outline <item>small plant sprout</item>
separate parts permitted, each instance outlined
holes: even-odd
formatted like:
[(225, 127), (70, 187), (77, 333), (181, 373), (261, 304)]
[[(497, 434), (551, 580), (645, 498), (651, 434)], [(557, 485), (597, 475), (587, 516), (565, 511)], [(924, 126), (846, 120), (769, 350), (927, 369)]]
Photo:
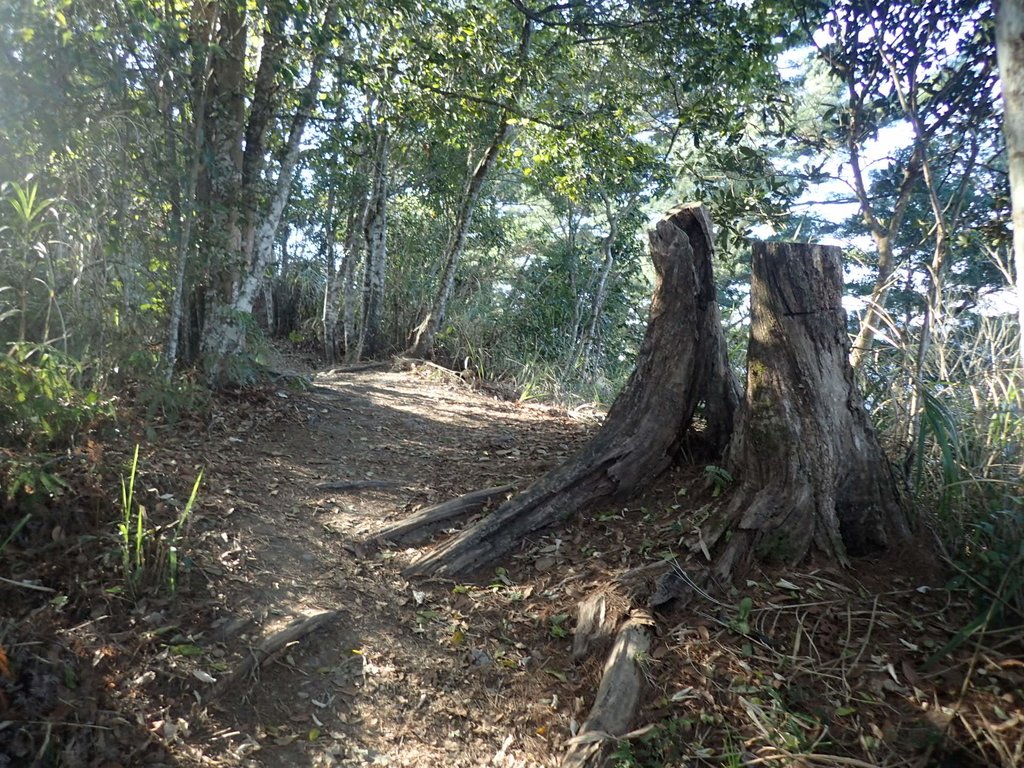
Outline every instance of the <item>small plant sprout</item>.
[(711, 488), (713, 497), (717, 498), (733, 483), (733, 477), (725, 468), (715, 465), (707, 465), (704, 471), (707, 485)]
[(124, 576), (130, 592), (134, 595), (141, 578), (144, 561), (144, 526), (145, 508), (140, 504), (133, 516), (134, 490), (138, 462), (139, 446), (136, 444), (127, 482), (123, 476), (121, 480), (122, 519), (118, 527), (119, 537), (122, 553), (122, 564)]
[(174, 526), (174, 532), (168, 550), (168, 586), (172, 595), (176, 592), (178, 568), (178, 542), (183, 529), (187, 523), (203, 478), (202, 469), (197, 476), (189, 497), (185, 506)]
[[(180, 562), (179, 555), (179, 543), (194, 506), (203, 477), (202, 470), (197, 476), (186, 504), (177, 519), (168, 529), (172, 531), (169, 541), (161, 536), (161, 528), (146, 528), (146, 508), (141, 504), (136, 503), (134, 492), (138, 469), (139, 445), (134, 452), (128, 477), (121, 480), (121, 519), (118, 525), (118, 539), (121, 550), (122, 568), (128, 594), (137, 599), (146, 579), (148, 562), (152, 561), (154, 572), (150, 574), (150, 580), (157, 580), (165, 575), (168, 592), (173, 596), (177, 592)], [(162, 565), (166, 548), (166, 574), (162, 574)], [(152, 558), (147, 558), (147, 550), (152, 554)]]
[(552, 637), (561, 639), (569, 636), (569, 630), (565, 625), (570, 615), (562, 613), (551, 616), (549, 620), (549, 633)]

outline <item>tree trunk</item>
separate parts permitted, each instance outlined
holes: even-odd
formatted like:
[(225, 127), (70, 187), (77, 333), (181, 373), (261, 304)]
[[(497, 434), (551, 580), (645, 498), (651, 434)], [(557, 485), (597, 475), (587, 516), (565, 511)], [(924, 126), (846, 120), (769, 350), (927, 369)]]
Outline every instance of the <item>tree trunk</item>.
[[(163, 354), (164, 381), (170, 382), (179, 359), (179, 342), (185, 315), (186, 286), (185, 281), (192, 242), (192, 235), (204, 138), (204, 123), (206, 111), (205, 73), (209, 71), (211, 56), (209, 34), (211, 26), (207, 24), (203, 26), (205, 33), (199, 40), (201, 54), (195, 58), (202, 61), (201, 65), (195, 64), (205, 75), (192, 92), (193, 121), (187, 155), (188, 169), (184, 190), (176, 176), (172, 184), (171, 205), (174, 218), (172, 229), (175, 235), (175, 266), (169, 306), (168, 332)], [(173, 111), (168, 101), (162, 108), (166, 120), (168, 141), (172, 157), (177, 155), (176, 132), (173, 123)]]
[(704, 537), (710, 547), (727, 539), (714, 569), (726, 581), (752, 557), (796, 564), (815, 551), (846, 564), (848, 555), (858, 555), (905, 540), (910, 536), (908, 521), (901, 506), (893, 473), (875, 436), (854, 383), (842, 296), (842, 265), (838, 247), (759, 242), (754, 244), (751, 282), (751, 335), (749, 344), (746, 399), (738, 415), (729, 457), (729, 468), (740, 481), (739, 489)]
[(381, 332), (384, 304), (384, 293), (387, 259), (387, 171), (390, 141), (388, 127), (383, 116), (378, 116), (374, 145), (374, 154), (372, 172), (372, 183), (363, 219), (363, 229), (366, 246), (366, 263), (364, 279), (363, 308), (363, 324), (359, 342), (360, 356), (376, 357), (381, 351)]
[[(246, 10), (237, 3), (228, 3), (219, 10), (215, 20), (201, 19), (215, 25), (216, 42), (213, 49), (210, 73), (207, 81), (201, 171), (199, 182), (199, 207), (202, 214), (202, 247), (208, 271), (205, 291), (208, 304), (215, 306), (230, 296), (231, 288), (241, 267), (241, 227), (239, 219), (239, 199), (241, 190), (245, 117), (245, 61), (247, 45)], [(211, 314), (208, 306), (204, 322)]]
[(342, 282), (342, 316), (344, 359), (346, 363), (358, 362), (360, 353), (358, 339), (362, 336), (358, 326), (361, 318), (357, 316), (360, 305), (361, 292), (356, 277), (360, 253), (360, 213), (365, 207), (361, 201), (366, 195), (361, 192), (359, 202), (351, 207), (344, 246), (344, 254), (340, 270)]
[(921, 145), (917, 145), (904, 171), (892, 214), (887, 223), (883, 224), (876, 215), (860, 162), (859, 145), (851, 138), (850, 149), (851, 166), (854, 176), (856, 194), (862, 218), (872, 237), (878, 258), (878, 273), (856, 338), (852, 346), (851, 363), (857, 369), (871, 350), (874, 339), (886, 315), (885, 307), (890, 289), (894, 283), (894, 275), (897, 265), (892, 242), (900, 230), (913, 191), (921, 175)]
[[(462, 197), (458, 213), (442, 259), (443, 266), (442, 274), (434, 300), (427, 314), (413, 333), (413, 340), (405, 355), (425, 360), (432, 357), (435, 338), (443, 323), (454, 287), (456, 274), (484, 183), (496, 161), (499, 154), (512, 132), (511, 115), (507, 109), (502, 109), (495, 134), (469, 179)], [(521, 66), (528, 60), (532, 35), (532, 20), (525, 18), (519, 47), (518, 60)], [(520, 74), (513, 102), (517, 101), (526, 79)]]
[(337, 261), (335, 250), (337, 235), (337, 225), (334, 213), (336, 198), (336, 190), (332, 184), (328, 197), (324, 226), (324, 242), (322, 251), (325, 271), (325, 286), (321, 317), (322, 346), (325, 359), (329, 365), (333, 365), (338, 357), (339, 347), (337, 339), (338, 322), (341, 310), (341, 300), (343, 285), (343, 272)]
[(1024, 368), (1024, 2), (1020, 0), (1002, 0), (997, 11), (996, 39), (1004, 105), (1004, 124), (1003, 128), (1007, 146), (1013, 216), (1014, 246), (1018, 300), (1018, 307), (1021, 368)]
[(607, 298), (609, 281), (615, 264), (615, 242), (618, 235), (618, 223), (620, 218), (628, 209), (628, 205), (613, 214), (609, 198), (605, 197), (604, 202), (609, 231), (602, 243), (603, 261), (594, 292), (588, 322), (579, 341), (577, 358), (585, 374), (589, 375), (593, 349), (598, 335), (598, 328)]
[(436, 294), (428, 313), (414, 332), (414, 338), (405, 355), (425, 360), (432, 357), (435, 338), (443, 323), (447, 310), (448, 303), (454, 291), (455, 278), (484, 182), (511, 130), (508, 113), (503, 113), (496, 133), (470, 178), (462, 198), (458, 214), (442, 259), (443, 266), (442, 273)]
[(294, 172), (300, 156), (302, 138), (311, 113), (315, 105), (330, 44), (329, 31), (334, 28), (338, 10), (338, 0), (331, 0), (327, 7), (322, 27), (325, 32), (322, 39), (315, 44), (309, 79), (299, 97), (297, 108), (292, 120), (277, 179), (270, 196), (269, 207), (255, 234), (252, 254), (243, 253), (244, 267), (231, 292), (229, 301), (221, 300), (208, 318), (203, 340), (208, 382), (216, 382), (220, 379), (225, 359), (245, 349), (245, 330), (240, 318), (251, 314), (254, 300), (266, 270), (271, 261), (278, 228), (290, 196)]
[[(649, 324), (633, 375), (617, 398), (600, 432), (578, 455), (540, 479), (490, 515), (419, 559), (409, 569), (411, 573), (462, 574), (493, 560), (518, 545), (525, 535), (562, 521), (579, 510), (612, 498), (629, 496), (658, 476), (678, 458), (682, 449), (716, 457), (729, 440), (740, 391), (729, 367), (712, 272), (711, 222), (701, 205), (690, 205), (671, 210), (649, 234), (651, 254), (657, 274)], [(704, 430), (696, 431), (693, 419), (702, 407)]]

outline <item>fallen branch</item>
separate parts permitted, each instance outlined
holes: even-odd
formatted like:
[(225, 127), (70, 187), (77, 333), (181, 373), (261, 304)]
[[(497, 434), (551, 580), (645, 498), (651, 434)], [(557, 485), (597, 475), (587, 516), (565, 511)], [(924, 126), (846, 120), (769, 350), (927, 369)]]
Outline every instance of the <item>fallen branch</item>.
[(601, 765), (609, 750), (619, 738), (629, 732), (643, 693), (654, 619), (651, 614), (637, 609), (618, 631), (616, 640), (608, 657), (592, 709), (577, 735), (567, 741), (567, 749), (561, 764), (563, 768), (595, 768)]
[(30, 582), (12, 580), (4, 577), (0, 577), (0, 582), (14, 586), (41, 592), (51, 593), (55, 593), (57, 590), (47, 587), (34, 584)]
[(315, 630), (334, 622), (342, 615), (339, 610), (323, 612), (303, 619), (298, 619), (285, 628), (261, 641), (231, 672), (221, 679), (207, 695), (207, 701), (213, 701), (224, 695), (228, 689), (263, 665), (274, 654), (288, 645), (303, 638)]
[(445, 502), (425, 508), (380, 532), (374, 539), (401, 545), (414, 545), (424, 542), (440, 529), (454, 521), (467, 517), (481, 510), (489, 503), (506, 495), (516, 487), (511, 484), (475, 491)]

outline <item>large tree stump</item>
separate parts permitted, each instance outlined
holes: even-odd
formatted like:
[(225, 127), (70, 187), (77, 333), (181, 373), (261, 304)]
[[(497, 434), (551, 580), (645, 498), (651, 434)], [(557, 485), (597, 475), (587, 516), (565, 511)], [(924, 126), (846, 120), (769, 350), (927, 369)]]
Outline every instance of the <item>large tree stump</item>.
[[(579, 454), (537, 481), (490, 515), (421, 557), (406, 572), (413, 575), (465, 573), (493, 560), (518, 545), (527, 534), (565, 520), (577, 511), (613, 497), (628, 497), (663, 472), (678, 456), (682, 447), (709, 455), (720, 454), (729, 440), (740, 389), (729, 367), (712, 272), (713, 244), (710, 219), (701, 205), (687, 205), (671, 210), (649, 234), (651, 255), (657, 274), (649, 323), (634, 372), (613, 405), (600, 431)], [(699, 415), (702, 429), (695, 429), (695, 417)]]
[(751, 558), (797, 563), (814, 550), (845, 564), (849, 555), (861, 554), (905, 539), (911, 534), (893, 474), (872, 429), (854, 381), (842, 294), (841, 253), (837, 247), (755, 242), (753, 250), (751, 294), (751, 329), (745, 402), (739, 411), (728, 464), (741, 485), (706, 538), (710, 544), (731, 532), (714, 567), (719, 576), (728, 578)]

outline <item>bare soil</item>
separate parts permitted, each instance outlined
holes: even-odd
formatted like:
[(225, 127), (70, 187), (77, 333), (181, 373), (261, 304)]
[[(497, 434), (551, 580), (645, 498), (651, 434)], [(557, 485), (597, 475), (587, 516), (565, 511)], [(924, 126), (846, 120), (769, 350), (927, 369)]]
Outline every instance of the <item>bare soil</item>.
[[(400, 573), (417, 553), (369, 545), (376, 531), (418, 509), (476, 489), (512, 482), (521, 488), (575, 452), (597, 429), (596, 411), (508, 401), (435, 366), (316, 373), (308, 387), (281, 386), (219, 399), (206, 419), (153, 434), (141, 449), (136, 490), (152, 521), (172, 521), (199, 470), (205, 471), (199, 499), (181, 539), (177, 594), (167, 595), (165, 566), (150, 562), (152, 594), (127, 595), (116, 587), (117, 539), (68, 528), (47, 532), (54, 544), (43, 563), (12, 543), (1, 576), (32, 586), (0, 585), (0, 766), (552, 766), (587, 715), (603, 666), (602, 648), (578, 663), (570, 655), (577, 602), (628, 569), (675, 555), (689, 567), (702, 567), (698, 524), (727, 489), (719, 472), (680, 467), (639, 500), (591, 511), (566, 527), (520, 544), (516, 554), (463, 582), (407, 581)], [(635, 732), (618, 746), (616, 765), (943, 765), (1017, 765), (1024, 754), (1024, 679), (1019, 629), (988, 630), (928, 663), (974, 615), (927, 564), (898, 554), (844, 571), (820, 563), (792, 572), (758, 572), (733, 589), (659, 611), (657, 644), (643, 663), (650, 689)], [(232, 676), (266, 638), (325, 612), (337, 612), (238, 678)], [(125, 467), (134, 433), (106, 447), (105, 464)], [(85, 517), (103, 519), (102, 504)]]

